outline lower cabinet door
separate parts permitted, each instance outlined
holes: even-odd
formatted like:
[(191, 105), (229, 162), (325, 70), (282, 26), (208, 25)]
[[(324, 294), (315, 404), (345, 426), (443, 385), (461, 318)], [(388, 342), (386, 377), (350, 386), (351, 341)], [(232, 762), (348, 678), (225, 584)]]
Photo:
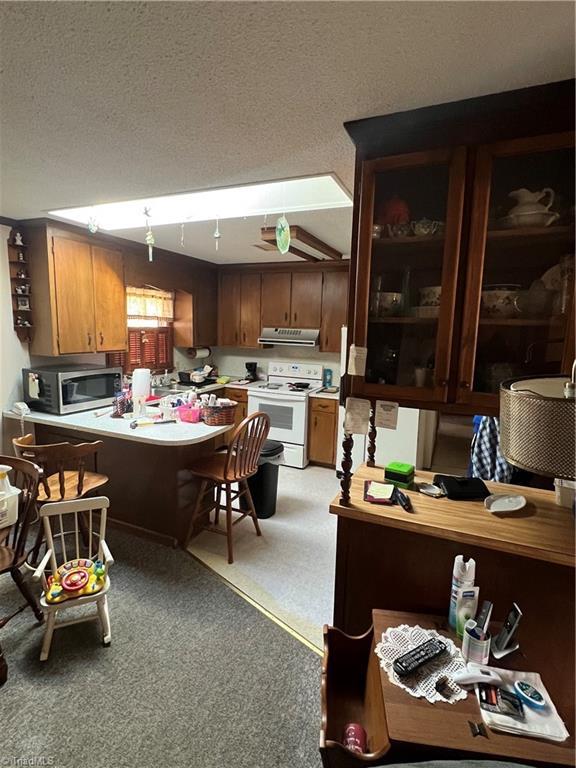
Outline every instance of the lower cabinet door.
[(308, 452), (310, 461), (330, 465), (335, 465), (335, 459), (336, 422), (334, 414), (330, 412), (321, 412), (312, 410), (310, 414), (309, 429), (309, 443)]

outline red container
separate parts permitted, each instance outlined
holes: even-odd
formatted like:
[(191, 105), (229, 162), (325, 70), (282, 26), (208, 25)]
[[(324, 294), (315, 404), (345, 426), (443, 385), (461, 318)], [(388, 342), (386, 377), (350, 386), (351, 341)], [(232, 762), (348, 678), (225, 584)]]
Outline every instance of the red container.
[(345, 725), (343, 743), (345, 747), (351, 751), (359, 753), (367, 753), (367, 735), (365, 730), (359, 723), (349, 723)]

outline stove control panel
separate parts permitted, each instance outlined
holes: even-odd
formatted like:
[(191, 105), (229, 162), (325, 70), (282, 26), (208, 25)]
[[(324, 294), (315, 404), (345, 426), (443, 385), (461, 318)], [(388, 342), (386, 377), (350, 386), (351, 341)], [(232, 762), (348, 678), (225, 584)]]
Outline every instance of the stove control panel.
[(308, 379), (321, 380), (323, 375), (323, 366), (315, 363), (298, 363), (282, 361), (277, 362), (271, 361), (268, 365), (268, 376), (280, 376), (288, 378), (301, 379)]

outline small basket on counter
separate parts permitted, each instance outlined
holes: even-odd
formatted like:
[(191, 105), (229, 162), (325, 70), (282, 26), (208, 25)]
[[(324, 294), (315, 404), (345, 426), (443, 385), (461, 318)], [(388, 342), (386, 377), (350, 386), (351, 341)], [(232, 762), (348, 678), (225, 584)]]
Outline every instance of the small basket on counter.
[(235, 414), (236, 408), (238, 404), (234, 401), (228, 401), (228, 404), (224, 405), (206, 405), (202, 406), (202, 419), (207, 426), (222, 426), (234, 424)]

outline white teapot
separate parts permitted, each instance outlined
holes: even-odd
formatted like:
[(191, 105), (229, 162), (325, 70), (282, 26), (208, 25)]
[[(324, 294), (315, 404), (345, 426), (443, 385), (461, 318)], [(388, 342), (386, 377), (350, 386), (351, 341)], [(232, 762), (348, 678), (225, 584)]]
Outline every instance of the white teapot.
[[(509, 197), (514, 199), (518, 202), (511, 210), (506, 218), (507, 218), (510, 225), (518, 227), (525, 226), (548, 226), (559, 218), (559, 214), (550, 210), (554, 202), (555, 196), (555, 192), (550, 188), (545, 188), (539, 191), (533, 192), (525, 188), (520, 188), (509, 193)], [(539, 202), (548, 195), (548, 200), (547, 204)]]

